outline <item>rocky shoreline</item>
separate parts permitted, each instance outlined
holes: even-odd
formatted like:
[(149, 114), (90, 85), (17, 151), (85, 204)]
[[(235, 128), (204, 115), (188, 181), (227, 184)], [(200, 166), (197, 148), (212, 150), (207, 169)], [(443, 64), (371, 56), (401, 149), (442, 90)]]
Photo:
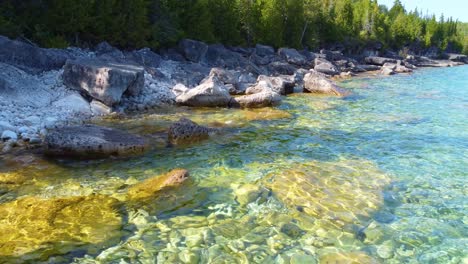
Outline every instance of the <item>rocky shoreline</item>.
[[(195, 40), (182, 40), (177, 47), (156, 53), (147, 48), (133, 51), (122, 51), (103, 42), (91, 50), (75, 48), (61, 49), (45, 49), (0, 36), (0, 152), (5, 153), (16, 149), (31, 148), (49, 144), (47, 134), (72, 125), (80, 125), (93, 118), (100, 116), (141, 112), (167, 105), (180, 105), (192, 107), (258, 108), (280, 105), (283, 96), (299, 92), (326, 94), (332, 96), (346, 96), (351, 93), (340, 87), (332, 79), (345, 78), (368, 72), (376, 72), (380, 75), (390, 75), (400, 73), (409, 73), (420, 67), (448, 67), (468, 64), (468, 56), (448, 53), (447, 60), (437, 60), (426, 57), (410, 55), (405, 58), (395, 55), (380, 58), (381, 50), (366, 51), (366, 56), (346, 56), (340, 51), (321, 50), (317, 53), (286, 48), (275, 49), (269, 46), (259, 45), (253, 48), (227, 47), (220, 44), (209, 45)], [(190, 132), (196, 124), (187, 122), (188, 128), (175, 131)], [(116, 148), (110, 147), (109, 155), (115, 153)], [(209, 131), (199, 127), (196, 133)], [(188, 137), (184, 134), (170, 137)], [(113, 138), (115, 144), (122, 143)]]

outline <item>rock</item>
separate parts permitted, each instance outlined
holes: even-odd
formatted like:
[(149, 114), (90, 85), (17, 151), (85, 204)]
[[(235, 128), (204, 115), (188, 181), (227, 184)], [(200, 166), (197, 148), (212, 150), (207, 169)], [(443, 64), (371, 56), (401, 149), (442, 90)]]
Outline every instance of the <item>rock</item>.
[(293, 80), (289, 80), (285, 78), (281, 77), (271, 77), (263, 75), (260, 75), (257, 80), (257, 85), (250, 87), (246, 90), (246, 94), (253, 94), (263, 92), (272, 91), (279, 94), (284, 95), (290, 94), (294, 92), (294, 88), (295, 84)]
[(255, 51), (256, 55), (263, 57), (265, 56), (274, 55), (275, 52), (273, 47), (259, 44), (257, 44), (255, 48)]
[(340, 252), (336, 253), (331, 253), (321, 256), (319, 260), (319, 263), (324, 263), (349, 264), (353, 264), (357, 263), (362, 264), (371, 264), (380, 263), (375, 259), (363, 252)]
[(82, 196), (67, 198), (44, 199), (37, 197), (26, 197), (0, 204), (0, 258), (7, 263), (18, 263), (27, 260), (32, 262), (45, 260), (52, 256), (62, 255), (73, 252), (80, 254), (91, 253), (118, 243), (123, 235), (122, 228), (123, 220), (118, 211), (119, 203), (116, 199), (100, 195)]
[(194, 62), (201, 62), (204, 58), (206, 54), (208, 49), (208, 45), (202, 42), (188, 39), (184, 39), (179, 42), (178, 48), (180, 53), (188, 60)]
[(379, 72), (383, 75), (391, 75), (395, 74), (395, 70), (394, 72), (395, 67), (393, 66), (394, 67), (390, 66), (385, 66), (387, 67), (382, 67), (381, 72)]
[(377, 65), (381, 66), (385, 64), (386, 63), (394, 63), (398, 62), (394, 59), (382, 57), (381, 57), (370, 56), (365, 58), (365, 62), (369, 64)]
[(377, 71), (381, 69), (381, 67), (376, 65), (373, 65), (364, 64), (360, 65), (357, 65), (357, 67), (364, 69), (366, 71)]
[(183, 84), (179, 83), (177, 84), (172, 88), (172, 92), (177, 96), (178, 96), (190, 90), (189, 89), (189, 88)]
[(254, 108), (259, 108), (272, 106), (276, 106), (280, 104), (282, 100), (281, 96), (277, 93), (270, 91), (266, 91), (264, 92), (256, 93), (254, 94), (235, 97), (231, 103), (231, 107)]
[(339, 87), (332, 81), (327, 79), (326, 77), (319, 73), (314, 71), (311, 71), (305, 75), (304, 80), (304, 90), (311, 93), (325, 94), (332, 95), (341, 96), (345, 96), (351, 93)]
[(145, 67), (156, 68), (160, 66), (161, 62), (162, 59), (160, 55), (154, 52), (149, 48), (144, 48), (139, 50), (133, 51), (128, 54), (127, 54), (126, 58), (131, 60), (136, 63)]
[(144, 86), (144, 69), (140, 66), (103, 61), (95, 59), (78, 59), (80, 60), (68, 61), (64, 67), (63, 78), (64, 84), (70, 88), (86, 93), (92, 97), (104, 103), (109, 106), (119, 103), (123, 94), (125, 93), (132, 96), (138, 95)]
[(301, 209), (299, 212), (315, 218), (324, 226), (337, 226), (342, 227), (348, 224), (356, 224), (370, 218), (373, 211), (379, 210), (383, 203), (382, 190), (390, 181), (390, 177), (379, 170), (376, 165), (371, 162), (363, 160), (342, 160), (333, 162), (320, 162), (316, 161), (304, 164), (300, 163), (289, 165), (290, 169), (268, 175), (263, 181), (266, 187), (272, 190), (272, 194), (292, 210), (297, 210), (299, 205)]
[(162, 54), (163, 59), (173, 61), (181, 62), (185, 62), (186, 60), (184, 56), (177, 51), (179, 50), (172, 48), (168, 49), (161, 49), (160, 52), (161, 56)]
[(188, 171), (184, 169), (175, 169), (165, 174), (149, 178), (141, 182), (129, 187), (127, 194), (127, 198), (131, 201), (142, 200), (147, 199), (153, 197), (164, 188), (171, 186), (179, 185), (188, 179), (189, 175)]
[(55, 107), (63, 109), (65, 111), (82, 114), (90, 115), (91, 113), (90, 105), (89, 104), (81, 95), (77, 94), (71, 94), (51, 104)]
[(4, 130), (1, 135), (1, 140), (6, 141), (11, 140), (16, 141), (18, 138), (17, 134), (15, 132), (8, 130)]
[(90, 107), (91, 111), (94, 116), (101, 116), (110, 114), (112, 111), (112, 109), (108, 106), (104, 104), (99, 101), (95, 100), (94, 100), (90, 103)]
[(45, 138), (46, 152), (48, 155), (90, 159), (91, 158), (100, 158), (112, 156), (124, 156), (140, 154), (149, 149), (149, 142), (144, 138), (114, 129), (92, 125), (86, 125), (82, 126), (71, 126), (58, 128), (48, 133)]
[(240, 54), (227, 49), (224, 45), (218, 44), (210, 45), (209, 46), (203, 60), (206, 64), (213, 66), (222, 67), (232, 69), (240, 67), (247, 65), (247, 60)]
[(305, 232), (296, 225), (291, 223), (286, 223), (281, 226), (280, 231), (290, 237), (294, 239), (297, 239), (300, 238), (303, 234)]
[(72, 59), (74, 58), (72, 54), (66, 50), (60, 49), (44, 49), (20, 41), (12, 40), (4, 36), (0, 36), (0, 62), (2, 62), (16, 67), (26, 72), (36, 74), (44, 71), (57, 70), (61, 68), (68, 59)]
[(292, 64), (299, 65), (297, 66), (302, 66), (306, 64), (306, 58), (303, 56), (296, 50), (294, 49), (282, 48), (278, 50), (278, 55), (280, 56), (289, 63)]
[(117, 61), (122, 62), (126, 60), (126, 57), (124, 53), (120, 50), (114, 47), (107, 42), (105, 41), (100, 43), (95, 47), (95, 53), (97, 57), (101, 60)]
[(37, 116), (30, 116), (28, 117), (23, 120), (23, 124), (27, 125), (28, 126), (32, 126), (37, 125), (41, 123), (41, 119)]
[(218, 80), (219, 79), (213, 76), (206, 80), (196, 87), (176, 97), (176, 102), (181, 105), (191, 106), (196, 107), (223, 107), (228, 105), (231, 100), (228, 88), (224, 86), (222, 82)]
[(1, 133), (6, 130), (15, 131), (16, 131), (16, 128), (8, 122), (4, 121), (0, 121), (0, 133)]
[(457, 54), (449, 53), (448, 56), (448, 60), (452, 61), (461, 62), (467, 64), (468, 64), (468, 56), (463, 54)]
[(340, 72), (338, 68), (335, 65), (325, 59), (317, 58), (315, 60), (315, 65), (314, 69), (318, 72), (323, 73), (329, 75), (336, 75), (340, 74)]
[(198, 63), (182, 63), (184, 64), (179, 64), (178, 69), (171, 75), (171, 79), (175, 80), (177, 84), (178, 83), (182, 83), (188, 87), (194, 87), (200, 84), (210, 74), (211, 68), (202, 65)]
[(261, 203), (266, 202), (266, 201), (268, 197), (269, 191), (265, 188), (255, 184), (245, 184), (237, 188), (234, 188), (234, 194), (236, 198), (236, 200), (241, 206), (245, 206), (250, 203), (255, 202)]
[(236, 85), (239, 81), (240, 73), (236, 71), (224, 70), (226, 69), (218, 68), (212, 68), (207, 78), (212, 77), (216, 77), (217, 79), (225, 84), (231, 84)]
[(201, 126), (194, 122), (186, 118), (182, 118), (178, 121), (171, 125), (168, 131), (168, 140), (173, 144), (183, 144), (197, 142), (209, 138), (210, 135), (217, 132), (219, 130), (202, 126)]
[(293, 75), (297, 69), (292, 65), (284, 62), (280, 62), (276, 61), (277, 62), (273, 62), (268, 65), (267, 68), (270, 73), (274, 75)]
[(333, 51), (322, 49), (320, 50), (320, 54), (321, 54), (325, 55), (325, 59), (329, 61), (336, 61), (346, 59), (346, 58), (341, 52), (337, 51)]

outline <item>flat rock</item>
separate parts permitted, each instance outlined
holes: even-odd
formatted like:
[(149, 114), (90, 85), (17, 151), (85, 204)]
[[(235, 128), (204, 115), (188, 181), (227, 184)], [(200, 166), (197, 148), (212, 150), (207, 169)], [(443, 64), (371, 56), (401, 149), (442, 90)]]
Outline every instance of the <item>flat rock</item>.
[(84, 125), (82, 126), (71, 126), (58, 128), (48, 133), (45, 139), (46, 149), (47, 154), (55, 156), (59, 156), (88, 159), (97, 158), (102, 158), (112, 156), (124, 156), (141, 154), (149, 149), (149, 142), (144, 138), (118, 130), (109, 128), (92, 125)]
[(349, 92), (343, 89), (338, 86), (332, 81), (326, 78), (324, 75), (314, 71), (311, 71), (304, 76), (304, 90), (307, 92), (320, 94), (324, 94), (340, 96), (345, 96), (349, 94)]
[(67, 62), (64, 68), (63, 77), (64, 84), (70, 88), (83, 92), (96, 99), (110, 106), (114, 105), (120, 102), (121, 98), (124, 93), (134, 96), (140, 93), (144, 86), (144, 68), (139, 66), (95, 59), (81, 59)]
[(374, 56), (370, 56), (365, 58), (365, 62), (369, 64), (377, 65), (382, 66), (386, 63), (395, 63), (398, 61), (396, 60), (391, 58), (379, 57)]
[(265, 91), (263, 92), (247, 95), (236, 97), (234, 99), (231, 103), (231, 107), (252, 108), (258, 108), (274, 106), (281, 104), (282, 98), (278, 93), (270, 91)]

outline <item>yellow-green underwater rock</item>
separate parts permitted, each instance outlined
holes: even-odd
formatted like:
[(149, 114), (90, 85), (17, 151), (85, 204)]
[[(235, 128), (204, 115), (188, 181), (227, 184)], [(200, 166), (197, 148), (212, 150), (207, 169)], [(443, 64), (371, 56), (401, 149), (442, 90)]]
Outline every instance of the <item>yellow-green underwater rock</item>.
[(119, 203), (116, 199), (100, 195), (93, 195), (87, 197), (83, 196), (67, 198), (44, 199), (37, 197), (25, 197), (8, 203), (0, 204), (0, 260), (12, 261), (38, 259), (46, 259), (51, 255), (65, 254), (77, 250), (84, 250), (89, 253), (93, 253), (102, 248), (117, 243), (121, 238), (122, 217), (118, 211)]
[(325, 255), (321, 257), (319, 263), (322, 264), (377, 264), (381, 262), (379, 262), (363, 252), (346, 252), (342, 253), (332, 253)]
[(371, 162), (363, 160), (340, 160), (335, 162), (312, 162), (304, 164), (293, 164), (290, 169), (270, 175), (266, 180), (265, 184), (272, 189), (274, 195), (291, 209), (297, 210), (322, 221), (326, 225), (334, 227), (341, 227), (345, 225), (358, 223), (363, 217), (367, 218), (371, 212), (378, 209), (383, 203), (383, 198), (381, 194), (383, 187), (390, 182), (390, 178), (384, 174)]
[(178, 185), (183, 182), (188, 178), (189, 174), (187, 170), (181, 169), (175, 169), (165, 174), (156, 176), (155, 176), (134, 185), (129, 188), (127, 194), (128, 199), (133, 201), (145, 199), (150, 198), (154, 196), (165, 187)]

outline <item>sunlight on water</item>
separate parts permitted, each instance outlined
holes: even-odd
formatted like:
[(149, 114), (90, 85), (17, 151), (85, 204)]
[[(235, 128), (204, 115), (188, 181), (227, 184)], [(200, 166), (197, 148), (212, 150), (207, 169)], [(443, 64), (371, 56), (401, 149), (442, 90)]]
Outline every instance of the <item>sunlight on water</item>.
[[(84, 162), (52, 161), (30, 154), (0, 158), (0, 263), (28, 261), (51, 263), (238, 263), (468, 263), (468, 201), (467, 197), (468, 131), (468, 66), (443, 69), (422, 69), (411, 75), (401, 75), (384, 78), (361, 78), (343, 81), (342, 85), (352, 90), (354, 95), (345, 99), (306, 95), (290, 95), (278, 109), (243, 110), (229, 109), (167, 109), (130, 118), (113, 117), (96, 122), (149, 136), (157, 148), (142, 157)], [(138, 202), (126, 200), (133, 184), (176, 168), (189, 169), (192, 179), (181, 186), (165, 190), (152, 199)], [(204, 142), (187, 146), (168, 147), (164, 133), (170, 124), (182, 117), (187, 117), (201, 124), (221, 128), (222, 133)]]

